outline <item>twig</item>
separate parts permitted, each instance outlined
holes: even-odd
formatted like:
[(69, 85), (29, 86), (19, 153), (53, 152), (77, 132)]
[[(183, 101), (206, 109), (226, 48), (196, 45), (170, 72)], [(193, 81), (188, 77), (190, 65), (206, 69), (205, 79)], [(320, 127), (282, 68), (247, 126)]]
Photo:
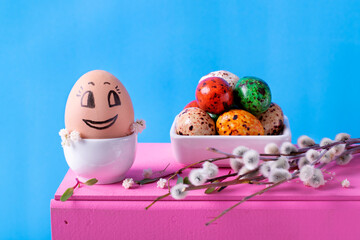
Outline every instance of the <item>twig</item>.
[[(222, 154), (228, 157), (229, 158), (242, 158), (242, 156), (240, 156), (232, 154), (227, 153), (212, 147), (208, 147), (210, 148), (207, 148), (207, 150), (212, 152)], [(260, 157), (261, 160), (266, 161), (270, 161), (278, 159), (276, 158), (262, 158)], [(261, 157), (264, 154), (260, 154)], [(271, 156), (276, 156), (274, 155), (268, 155)]]
[(249, 183), (252, 179), (235, 179), (233, 180), (224, 182), (220, 182), (207, 184), (196, 186), (190, 186), (186, 188), (186, 191), (196, 190), (209, 188), (212, 187), (220, 187), (233, 185), (245, 183)]
[(158, 201), (170, 195), (170, 192), (157, 198), (149, 205), (145, 208), (147, 210), (154, 204)]
[(211, 220), (205, 224), (207, 226), (214, 222), (215, 221), (220, 218), (228, 212), (230, 211), (239, 205), (255, 196), (260, 195), (273, 188), (289, 180), (285, 179), (268, 187), (246, 197), (245, 197), (240, 201), (234, 205), (229, 208), (225, 210), (216, 217)]
[(207, 182), (213, 182), (217, 180), (221, 180), (225, 179), (229, 177), (237, 176), (239, 174), (237, 173), (231, 173), (221, 176), (216, 177), (211, 179), (208, 179)]
[[(268, 187), (255, 193), (243, 198), (243, 199), (234, 205), (229, 208), (225, 210), (216, 217), (211, 220), (204, 225), (208, 226), (215, 221), (220, 218), (228, 212), (230, 211), (244, 202), (250, 199), (255, 196), (260, 195), (269, 190), (289, 180), (285, 179)], [(316, 161), (310, 164), (312, 165), (316, 165), (329, 149), (332, 146), (327, 145), (323, 147), (327, 147), (319, 156)], [(353, 148), (350, 150), (344, 151), (339, 157), (344, 155), (355, 150), (360, 150), (360, 145), (359, 147)], [(295, 170), (292, 174), (292, 176), (290, 180), (297, 178), (300, 171), (299, 170)], [(327, 163), (323, 164), (318, 167), (320, 168), (324, 167)], [(333, 161), (337, 158), (335, 158), (331, 161)]]
[(169, 193), (170, 191), (170, 180), (172, 179), (179, 174), (180, 174), (185, 170), (189, 168), (202, 163), (207, 161), (212, 162), (213, 162), (217, 161), (222, 160), (230, 158), (226, 156), (227, 157), (223, 157), (208, 159), (202, 160), (186, 166), (173, 173), (170, 177), (167, 182)]
[[(221, 189), (231, 185), (243, 184), (245, 183), (262, 185), (263, 184), (272, 184), (272, 185), (250, 195), (245, 197), (237, 203), (224, 211), (210, 221), (205, 224), (209, 225), (239, 205), (255, 196), (260, 195), (285, 182), (298, 178), (300, 172), (299, 168), (293, 171), (289, 180), (285, 179), (277, 183), (265, 182), (261, 180), (267, 179), (262, 176), (257, 176), (249, 178), (242, 178), (258, 171), (261, 165), (253, 170), (241, 175), (238, 175), (234, 180), (219, 182), (214, 182), (223, 180), (230, 177), (236, 176), (239, 173), (230, 173), (225, 175), (210, 179), (206, 182), (210, 182), (210, 184), (205, 184), (198, 186), (191, 185), (185, 189), (188, 191), (210, 188), (219, 188)], [(305, 156), (305, 154), (309, 149), (313, 149), (317, 150), (324, 149), (315, 161), (311, 163), (312, 167), (319, 163), (321, 158), (334, 146), (341, 144), (346, 144), (346, 151), (332, 160), (333, 161), (339, 157), (351, 152), (354, 154), (360, 152), (360, 146), (356, 144), (360, 144), (360, 139), (353, 138), (348, 140), (334, 142), (328, 145), (321, 147), (317, 144), (310, 147), (298, 149), (298, 152), (286, 155), (284, 154), (260, 154), (260, 159), (265, 162), (277, 160), (277, 157), (282, 156), (286, 156), (290, 162), (294, 163), (301, 157)], [(146, 209), (150, 208), (156, 202), (170, 195), (170, 180), (179, 174), (181, 174), (184, 170), (207, 161), (212, 162), (230, 158), (242, 158), (239, 156), (230, 154), (214, 148), (208, 148), (209, 151), (225, 155), (224, 157), (215, 158), (203, 160), (186, 166), (175, 172), (168, 174), (162, 177), (170, 176), (168, 180), (168, 186), (169, 192), (155, 199)], [(318, 169), (324, 167), (327, 163), (318, 165)]]
[[(172, 173), (168, 174), (158, 177), (150, 179), (149, 178), (145, 178), (139, 181), (135, 181), (137, 184), (142, 185), (149, 184), (157, 181), (161, 178), (165, 178), (171, 175), (171, 174)], [(170, 165), (170, 163), (168, 163), (168, 164), (163, 170), (156, 172), (153, 173), (155, 174), (161, 174), (166, 171), (166, 170)]]

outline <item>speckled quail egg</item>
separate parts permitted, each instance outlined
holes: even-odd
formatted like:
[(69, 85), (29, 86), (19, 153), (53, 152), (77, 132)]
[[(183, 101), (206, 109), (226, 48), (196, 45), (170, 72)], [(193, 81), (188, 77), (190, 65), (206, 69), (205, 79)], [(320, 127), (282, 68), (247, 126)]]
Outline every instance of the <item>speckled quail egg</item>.
[(185, 109), (181, 111), (176, 120), (176, 133), (179, 135), (212, 135), (216, 134), (215, 127), (215, 123), (211, 117), (203, 110), (199, 108), (194, 107), (190, 107)]
[(237, 82), (234, 92), (234, 96), (235, 98), (234, 103), (238, 105), (243, 109), (247, 111), (256, 116), (266, 111), (269, 107), (271, 103), (271, 92), (269, 87), (267, 83), (263, 80), (259, 78), (255, 77), (243, 77)]
[(217, 132), (221, 135), (264, 135), (264, 129), (261, 123), (255, 116), (250, 113), (246, 111), (237, 109), (233, 109), (220, 115), (216, 123), (216, 128)]
[(239, 80), (239, 77), (232, 73), (228, 71), (222, 70), (218, 70), (220, 71), (215, 71), (208, 74), (202, 77), (199, 82), (207, 78), (212, 77), (219, 77), (223, 79), (228, 82), (232, 89), (234, 90), (236, 85)]
[(275, 103), (271, 103), (271, 104), (267, 111), (266, 111), (258, 116), (258, 118), (264, 127), (265, 135), (278, 135), (282, 133), (283, 132), (284, 124), (284, 117), (283, 112), (279, 105)]
[(230, 86), (224, 79), (217, 77), (210, 77), (201, 81), (198, 85), (196, 89), (195, 97), (198, 104), (200, 108), (210, 113), (219, 114), (229, 109), (233, 102), (233, 92)]

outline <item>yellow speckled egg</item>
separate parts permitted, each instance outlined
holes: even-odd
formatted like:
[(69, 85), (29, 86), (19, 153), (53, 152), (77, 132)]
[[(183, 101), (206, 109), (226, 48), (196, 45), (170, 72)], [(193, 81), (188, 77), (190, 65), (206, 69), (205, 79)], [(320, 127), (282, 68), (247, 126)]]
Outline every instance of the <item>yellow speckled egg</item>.
[(233, 109), (220, 115), (216, 122), (216, 126), (217, 132), (221, 135), (264, 135), (264, 129), (261, 123), (255, 116), (250, 113), (246, 111), (237, 109)]

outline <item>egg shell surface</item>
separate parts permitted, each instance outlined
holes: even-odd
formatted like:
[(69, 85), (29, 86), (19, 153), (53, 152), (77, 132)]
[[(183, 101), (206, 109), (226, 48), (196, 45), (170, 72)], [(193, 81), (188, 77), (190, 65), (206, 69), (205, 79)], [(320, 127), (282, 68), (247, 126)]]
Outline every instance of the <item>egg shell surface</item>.
[(284, 124), (284, 117), (283, 112), (279, 105), (275, 103), (271, 103), (271, 104), (267, 111), (266, 111), (258, 116), (258, 118), (264, 127), (265, 135), (278, 135), (282, 133), (283, 132)]
[(223, 79), (228, 82), (232, 89), (234, 90), (236, 85), (239, 80), (239, 77), (232, 73), (228, 71), (222, 70), (218, 70), (220, 71), (215, 71), (208, 74), (202, 77), (199, 81), (200, 82), (205, 79), (211, 77), (219, 77)]
[(215, 114), (207, 112), (210, 117), (215, 121), (213, 122), (216, 122), (219, 116), (218, 114)]
[(66, 104), (65, 115), (65, 126), (68, 131), (75, 130), (79, 132), (82, 138), (93, 139), (118, 138), (126, 136), (131, 134), (130, 126), (134, 121), (134, 111), (131, 99), (125, 87), (115, 76), (108, 72), (101, 70), (95, 70), (87, 73), (80, 77), (73, 87), (70, 93)]
[(194, 100), (190, 102), (183, 108), (185, 109), (191, 107), (198, 107), (199, 108), (198, 104), (196, 100)]
[(219, 114), (229, 109), (233, 102), (233, 92), (230, 86), (226, 81), (221, 78), (217, 77), (209, 77), (209, 78), (202, 80), (198, 85), (195, 92), (196, 100), (200, 108), (207, 112), (213, 113), (215, 114)]
[(255, 116), (250, 113), (246, 111), (237, 109), (233, 109), (220, 115), (216, 123), (216, 129), (219, 135), (264, 135), (264, 129), (259, 120)]
[(235, 104), (239, 105), (243, 109), (251, 113), (256, 116), (266, 111), (269, 107), (271, 103), (271, 92), (269, 87), (267, 83), (263, 80), (259, 78), (255, 77), (244, 77), (239, 80), (237, 84), (234, 92), (235, 98)]
[(199, 108), (194, 107), (190, 107), (185, 109), (181, 111), (177, 117), (176, 122), (176, 133), (179, 135), (215, 135), (215, 123), (211, 117), (203, 110)]

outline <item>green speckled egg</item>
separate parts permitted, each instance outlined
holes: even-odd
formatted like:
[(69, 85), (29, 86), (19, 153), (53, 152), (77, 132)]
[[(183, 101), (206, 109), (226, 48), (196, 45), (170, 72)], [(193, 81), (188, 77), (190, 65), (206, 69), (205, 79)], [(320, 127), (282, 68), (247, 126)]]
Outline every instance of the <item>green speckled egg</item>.
[(271, 92), (269, 87), (267, 83), (261, 79), (256, 77), (243, 77), (237, 83), (234, 91), (235, 99), (235, 104), (239, 105), (243, 109), (253, 114), (254, 115), (258, 115), (266, 111), (269, 107), (271, 103)]

